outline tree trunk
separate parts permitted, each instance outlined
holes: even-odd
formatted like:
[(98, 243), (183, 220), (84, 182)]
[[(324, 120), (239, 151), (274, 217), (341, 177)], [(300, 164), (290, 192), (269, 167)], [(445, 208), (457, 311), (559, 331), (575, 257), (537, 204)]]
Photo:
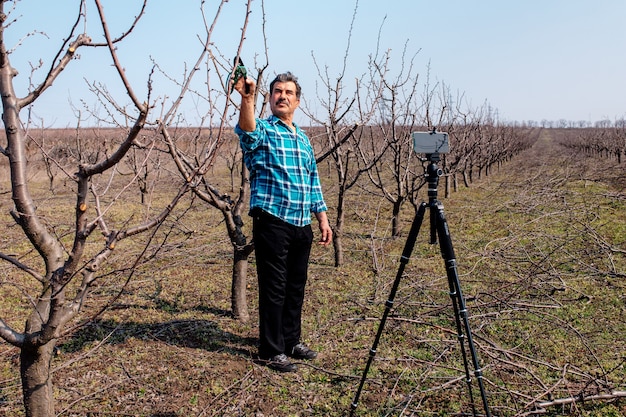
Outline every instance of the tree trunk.
[(251, 251), (247, 246), (242, 249), (235, 249), (234, 254), (231, 294), (231, 307), (234, 318), (242, 322), (248, 322), (250, 318), (247, 303), (247, 280), (248, 258), (251, 252)]
[(231, 210), (229, 205), (222, 205), (220, 208), (224, 217), (226, 227), (233, 249), (233, 262), (231, 286), (231, 310), (234, 317), (244, 322), (249, 321), (249, 314), (247, 306), (247, 276), (248, 258), (254, 248), (253, 243), (248, 243), (247, 238), (243, 232), (243, 221), (237, 210)]
[(398, 199), (393, 203), (392, 218), (392, 237), (396, 237), (400, 236), (400, 228), (399, 223), (400, 225), (399, 219), (400, 211), (402, 206), (403, 200), (402, 198), (398, 197)]
[(469, 181), (467, 171), (463, 171), (463, 181), (466, 188), (469, 188)]
[(24, 404), (26, 417), (54, 417), (54, 400), (51, 370), (51, 362), (56, 341), (56, 338), (44, 345), (33, 348), (25, 347), (21, 349), (20, 356), (20, 367)]
[(333, 241), (335, 260), (335, 267), (339, 267), (343, 265), (344, 261), (344, 253), (341, 234), (340, 232), (334, 231), (333, 236)]
[(344, 196), (341, 191), (338, 197), (336, 225), (333, 231), (333, 242), (335, 261), (335, 267), (339, 267), (343, 265), (344, 261), (344, 251), (342, 241), (342, 233), (344, 221), (344, 209), (345, 201)]

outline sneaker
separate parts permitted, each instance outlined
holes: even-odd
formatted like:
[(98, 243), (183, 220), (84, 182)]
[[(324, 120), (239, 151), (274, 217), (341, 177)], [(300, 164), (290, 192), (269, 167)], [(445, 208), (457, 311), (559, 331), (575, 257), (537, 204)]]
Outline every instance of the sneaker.
[(288, 353), (289, 356), (296, 359), (305, 359), (309, 360), (317, 358), (317, 352), (311, 349), (302, 343), (299, 343), (293, 347)]
[(266, 365), (271, 369), (281, 372), (294, 372), (297, 370), (297, 366), (291, 362), (289, 360), (285, 354), (280, 354), (272, 357), (265, 361)]

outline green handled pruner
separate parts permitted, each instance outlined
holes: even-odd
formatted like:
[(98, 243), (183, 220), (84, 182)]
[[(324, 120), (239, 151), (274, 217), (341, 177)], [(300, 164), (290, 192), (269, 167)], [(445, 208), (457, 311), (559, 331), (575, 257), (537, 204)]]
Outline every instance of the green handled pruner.
[(244, 79), (245, 92), (249, 94), (249, 86), (246, 82), (247, 76), (247, 71), (245, 67), (241, 58), (235, 57), (234, 60), (234, 69), (231, 75), (232, 83), (231, 90), (231, 94), (234, 90), (235, 84), (239, 81), (240, 77)]

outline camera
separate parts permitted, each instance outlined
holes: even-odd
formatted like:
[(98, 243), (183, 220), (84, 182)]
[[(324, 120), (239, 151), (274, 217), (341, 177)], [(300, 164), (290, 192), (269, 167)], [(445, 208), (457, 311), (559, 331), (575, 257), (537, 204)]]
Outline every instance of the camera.
[(431, 154), (436, 153), (449, 153), (449, 138), (447, 133), (435, 132), (434, 130), (429, 132), (412, 132), (414, 152), (419, 153)]

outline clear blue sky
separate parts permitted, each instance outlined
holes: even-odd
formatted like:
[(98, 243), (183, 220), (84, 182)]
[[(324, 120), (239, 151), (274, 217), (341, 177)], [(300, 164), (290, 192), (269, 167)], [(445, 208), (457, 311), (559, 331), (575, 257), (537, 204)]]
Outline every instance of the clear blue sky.
[[(615, 120), (626, 116), (626, 0), (387, 0), (359, 0), (348, 60), (349, 69), (355, 74), (366, 73), (368, 56), (376, 51), (379, 28), (381, 32), (380, 50), (391, 49), (392, 64), (399, 68), (405, 46), (409, 56), (416, 54), (416, 70), (424, 80), (429, 64), (431, 81), (444, 81), (454, 92), (463, 93), (469, 105), (478, 107), (486, 101), (498, 111), (500, 119), (508, 121), (543, 120), (597, 121), (603, 119)], [(315, 100), (315, 84), (318, 79), (311, 54), (334, 75), (341, 71), (355, 0), (320, 0), (310, 1), (266, 0), (267, 27), (270, 73), (292, 70), (301, 79), (306, 100)], [(119, 54), (141, 97), (145, 95), (145, 81), (153, 58), (176, 77), (196, 61), (203, 29), (198, 0), (150, 0), (146, 15), (128, 42), (120, 45)], [(69, 33), (69, 26), (75, 19), (79, 1), (25, 0), (17, 3), (17, 9), (11, 16), (21, 19), (6, 30), (7, 46), (19, 45), (12, 57), (12, 64), (21, 72), (16, 80), (19, 97), (25, 94), (31, 65), (42, 59), (47, 70), (59, 41)], [(88, 92), (85, 81), (101, 83), (121, 99), (120, 88), (104, 50), (80, 49), (81, 59), (74, 62), (37, 104), (35, 111), (45, 124), (59, 127), (76, 124), (68, 101), (80, 108), (80, 99), (92, 104), (96, 101)], [(229, 0), (213, 40), (224, 56), (231, 57), (235, 54), (245, 8), (243, 0)], [(114, 35), (135, 16), (141, 3), (137, 0), (109, 0), (104, 3)], [(264, 52), (260, 30), (261, 0), (254, 0), (248, 36), (242, 54), (247, 64)], [(94, 9), (90, 5), (87, 31), (95, 38), (101, 36)], [(159, 78), (154, 87), (154, 95), (172, 95), (176, 92), (166, 80)], [(196, 118), (194, 104), (183, 109), (188, 120)], [(30, 31), (38, 31), (34, 36), (22, 39)], [(37, 81), (43, 76), (41, 72), (34, 75)], [(198, 103), (198, 114), (202, 113), (202, 103)]]

